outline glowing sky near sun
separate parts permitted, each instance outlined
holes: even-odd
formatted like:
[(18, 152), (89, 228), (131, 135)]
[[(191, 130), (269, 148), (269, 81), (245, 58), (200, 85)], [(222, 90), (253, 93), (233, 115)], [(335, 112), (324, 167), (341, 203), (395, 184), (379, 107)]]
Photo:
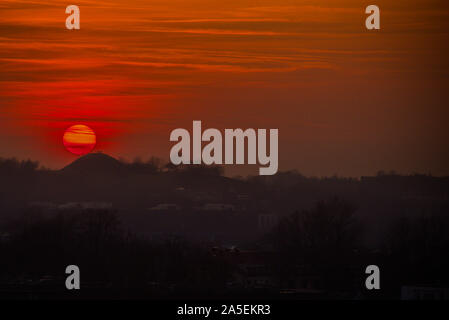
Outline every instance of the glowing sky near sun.
[(295, 168), (307, 175), (363, 175), (391, 169), (406, 173), (415, 171), (449, 175), (448, 120), (449, 66), (447, 58), (449, 51), (449, 4), (445, 1), (375, 1), (381, 9), (381, 32), (367, 32), (364, 25), (366, 3), (353, 0), (332, 1), (266, 0), (256, 1), (244, 0), (218, 1), (212, 0), (76, 1), (81, 10), (81, 30), (71, 31), (65, 30), (65, 1), (0, 1), (0, 156), (38, 159), (47, 166), (59, 167), (74, 159), (60, 142), (65, 129), (72, 125), (82, 123), (92, 128), (97, 136), (97, 150), (127, 158), (157, 156), (168, 159), (170, 144), (168, 139), (171, 129), (190, 126), (193, 120), (202, 120), (205, 125), (214, 128), (279, 128), (280, 170)]

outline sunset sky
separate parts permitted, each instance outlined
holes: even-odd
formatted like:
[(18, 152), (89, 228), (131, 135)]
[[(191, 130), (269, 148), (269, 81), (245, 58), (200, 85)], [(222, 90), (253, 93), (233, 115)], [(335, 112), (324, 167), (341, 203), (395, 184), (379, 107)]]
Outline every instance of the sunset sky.
[[(430, 172), (436, 175), (449, 175), (449, 107), (449, 1), (415, 0), (376, 1), (332, 0), (303, 1), (299, 0), (154, 0), (72, 1), (50, 0), (18, 1), (0, 0), (0, 157), (32, 158), (51, 168), (60, 168), (77, 157), (64, 149), (62, 137), (68, 126), (86, 124), (97, 133), (96, 150), (127, 159), (155, 156), (168, 160), (171, 146), (169, 135), (174, 128), (192, 129), (192, 120), (201, 120), (204, 128), (279, 128), (279, 170), (295, 169), (306, 175), (330, 175), (355, 176), (375, 174), (379, 170), (395, 170), (401, 173)], [(365, 27), (365, 8), (372, 3), (381, 8), (381, 31), (368, 31)], [(81, 13), (81, 30), (65, 29), (65, 7), (72, 4), (79, 5)], [(258, 168), (256, 164), (242, 172), (254, 174)]]

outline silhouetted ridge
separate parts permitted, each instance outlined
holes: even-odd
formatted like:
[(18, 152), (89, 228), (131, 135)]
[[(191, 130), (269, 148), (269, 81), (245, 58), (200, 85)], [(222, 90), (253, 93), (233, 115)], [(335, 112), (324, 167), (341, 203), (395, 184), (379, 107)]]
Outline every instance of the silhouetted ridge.
[(108, 155), (101, 153), (90, 153), (83, 156), (74, 161), (62, 169), (61, 168), (61, 172), (68, 173), (87, 173), (91, 174), (98, 173), (115, 173), (123, 170), (124, 166), (121, 162), (114, 158)]

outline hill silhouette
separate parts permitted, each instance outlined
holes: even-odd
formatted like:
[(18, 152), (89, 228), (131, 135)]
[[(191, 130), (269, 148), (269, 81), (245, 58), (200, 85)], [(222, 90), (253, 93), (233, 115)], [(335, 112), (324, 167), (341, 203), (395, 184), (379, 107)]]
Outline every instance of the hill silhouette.
[(123, 171), (125, 167), (123, 163), (112, 157), (103, 153), (98, 152), (96, 153), (90, 153), (79, 158), (60, 170), (60, 172), (67, 174), (94, 174), (98, 173), (105, 174), (115, 174)]

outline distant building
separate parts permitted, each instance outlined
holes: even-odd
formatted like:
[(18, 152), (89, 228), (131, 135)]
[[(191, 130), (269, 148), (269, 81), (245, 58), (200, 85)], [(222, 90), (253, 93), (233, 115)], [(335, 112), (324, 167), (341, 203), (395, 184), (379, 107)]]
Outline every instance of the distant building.
[(42, 214), (50, 216), (62, 211), (72, 210), (101, 209), (109, 209), (113, 208), (112, 203), (106, 202), (99, 202), (94, 201), (90, 202), (69, 202), (60, 204), (49, 202), (33, 202), (29, 203), (28, 208), (36, 210)]
[(240, 288), (248, 290), (267, 290), (284, 294), (298, 294), (304, 297), (316, 297), (325, 294), (323, 277), (309, 266), (299, 266), (288, 276), (279, 273), (274, 264), (277, 259), (277, 254), (273, 251), (242, 251), (237, 248), (216, 247), (212, 248), (212, 255), (222, 257), (232, 264), (236, 266), (233, 276), (233, 282), (229, 285), (235, 288)]
[(248, 201), (249, 199), (249, 195), (247, 194), (238, 194), (237, 197), (238, 200), (241, 201)]
[(208, 211), (235, 211), (235, 206), (231, 204), (213, 203), (207, 203), (201, 207), (201, 210)]
[(306, 272), (300, 269), (297, 270), (297, 274), (287, 279), (284, 279), (281, 283), (281, 293), (294, 293), (315, 294), (319, 294), (323, 293), (324, 283), (323, 276), (319, 275), (312, 272)]
[(234, 275), (242, 287), (250, 289), (265, 289), (276, 288), (278, 285), (278, 279), (274, 275), (270, 268), (265, 265), (261, 264), (243, 264), (239, 266), (239, 272)]
[(83, 209), (111, 209), (112, 207), (112, 203), (104, 202), (71, 202), (63, 204), (62, 204), (57, 207), (58, 209), (62, 210)]
[(420, 287), (404, 286), (401, 289), (401, 300), (449, 300), (449, 288)]
[(0, 243), (4, 243), (9, 241), (10, 239), (10, 234), (6, 232), (0, 232)]
[(228, 261), (237, 266), (232, 277), (234, 278), (233, 286), (252, 290), (256, 289), (275, 289), (278, 285), (278, 279), (273, 271), (269, 261), (272, 261), (273, 257), (273, 252), (246, 251), (242, 251), (234, 247), (235, 248), (214, 247), (211, 252), (215, 255), (225, 257)]
[(176, 210), (176, 211), (181, 209), (181, 207), (175, 204), (169, 203), (162, 203), (148, 209), (150, 211), (161, 211)]
[(259, 215), (258, 216), (258, 230), (261, 232), (266, 232), (272, 230), (278, 223), (278, 216), (274, 214), (261, 214)]

